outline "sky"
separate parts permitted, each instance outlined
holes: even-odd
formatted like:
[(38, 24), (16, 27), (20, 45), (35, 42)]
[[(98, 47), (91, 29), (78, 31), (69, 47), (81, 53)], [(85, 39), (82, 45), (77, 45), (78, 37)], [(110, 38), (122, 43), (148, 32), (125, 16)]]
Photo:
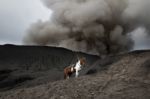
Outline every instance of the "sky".
[[(26, 34), (26, 30), (29, 28), (32, 23), (37, 22), (37, 20), (40, 20), (44, 21), (49, 20), (50, 16), (52, 12), (49, 9), (45, 7), (41, 1), (42, 0), (0, 0), (0, 45), (3, 44), (13, 44), (22, 45), (23, 43), (23, 39)], [(150, 47), (149, 40), (150, 42), (149, 37), (146, 39), (144, 38), (148, 36), (147, 35), (142, 33), (146, 31), (143, 29), (139, 29), (133, 32), (137, 32), (139, 33), (134, 35), (133, 33), (132, 37), (135, 42), (135, 44), (134, 49), (149, 49)], [(141, 32), (138, 32), (139, 30)], [(140, 35), (142, 36), (137, 36)]]
[(40, 0), (0, 0), (0, 44), (5, 44), (7, 43), (20, 45), (23, 44), (22, 40), (26, 32), (26, 31), (30, 25), (38, 20), (42, 20), (43, 21), (48, 20), (51, 13), (51, 11), (46, 8)]
[(133, 50), (147, 49), (150, 49), (150, 42), (149, 44), (150, 40), (150, 37), (147, 32), (145, 28), (141, 27), (139, 28), (138, 28), (134, 31), (131, 33), (131, 36), (134, 42), (134, 46)]

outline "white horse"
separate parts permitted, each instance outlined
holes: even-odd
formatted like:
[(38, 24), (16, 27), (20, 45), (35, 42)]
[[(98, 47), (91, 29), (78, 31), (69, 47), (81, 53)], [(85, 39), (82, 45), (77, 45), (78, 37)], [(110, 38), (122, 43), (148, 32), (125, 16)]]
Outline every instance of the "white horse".
[(79, 71), (83, 68), (81, 67), (85, 66), (86, 61), (85, 58), (80, 58), (76, 64), (69, 66), (64, 69), (64, 79), (68, 79), (66, 78), (70, 79), (68, 78), (74, 73), (75, 73), (75, 77), (78, 77), (79, 75)]

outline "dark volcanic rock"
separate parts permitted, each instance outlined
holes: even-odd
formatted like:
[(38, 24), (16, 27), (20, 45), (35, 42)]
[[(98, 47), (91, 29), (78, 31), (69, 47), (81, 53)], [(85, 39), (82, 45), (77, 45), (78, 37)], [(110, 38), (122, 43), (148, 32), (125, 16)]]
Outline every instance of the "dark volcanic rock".
[(98, 56), (90, 55), (78, 52), (74, 52), (63, 48), (52, 47), (42, 46), (23, 46), (7, 45), (3, 45), (5, 46), (0, 46), (0, 70), (2, 70), (4, 68), (18, 69), (29, 70), (36, 71), (47, 70), (55, 68), (60, 69), (64, 68), (65, 66), (70, 64), (72, 61), (72, 63), (76, 62), (77, 59), (76, 54), (77, 54), (80, 56), (84, 56), (88, 60), (88, 64), (90, 64), (97, 59), (98, 59)]

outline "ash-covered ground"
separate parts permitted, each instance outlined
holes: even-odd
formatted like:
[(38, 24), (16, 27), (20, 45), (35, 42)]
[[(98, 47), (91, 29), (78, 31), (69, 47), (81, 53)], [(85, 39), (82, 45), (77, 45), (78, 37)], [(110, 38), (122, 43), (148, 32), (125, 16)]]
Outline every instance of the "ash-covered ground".
[(78, 51), (78, 55), (86, 57), (87, 61), (87, 66), (81, 70), (79, 78), (72, 78), (68, 80), (63, 80), (63, 69), (64, 67), (76, 62), (76, 57), (75, 53), (69, 50), (61, 48), (38, 46), (23, 46), (5, 45), (0, 47), (0, 99), (150, 99), (150, 50), (145, 50), (135, 51), (114, 56), (108, 56), (104, 58), (101, 58), (97, 56), (80, 53)]

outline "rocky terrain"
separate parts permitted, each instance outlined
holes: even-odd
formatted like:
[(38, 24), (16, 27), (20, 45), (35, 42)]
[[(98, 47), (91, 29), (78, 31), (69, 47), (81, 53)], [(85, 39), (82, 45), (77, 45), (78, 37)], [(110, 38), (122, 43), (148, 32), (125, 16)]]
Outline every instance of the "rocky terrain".
[[(0, 63), (1, 69), (0, 74), (0, 88), (1, 90), (0, 95), (0, 99), (150, 99), (150, 51), (148, 50), (135, 51), (114, 56), (109, 56), (101, 59), (97, 56), (89, 55), (82, 53), (79, 54), (87, 58), (88, 65), (85, 69), (81, 71), (81, 74), (79, 78), (72, 78), (68, 80), (63, 80), (62, 69), (72, 61), (74, 56), (73, 52), (62, 48), (44, 47), (14, 46), (10, 45), (0, 46)], [(34, 59), (33, 57), (39, 57)], [(42, 65), (46, 63), (48, 65)], [(30, 63), (28, 62), (33, 59)]]

